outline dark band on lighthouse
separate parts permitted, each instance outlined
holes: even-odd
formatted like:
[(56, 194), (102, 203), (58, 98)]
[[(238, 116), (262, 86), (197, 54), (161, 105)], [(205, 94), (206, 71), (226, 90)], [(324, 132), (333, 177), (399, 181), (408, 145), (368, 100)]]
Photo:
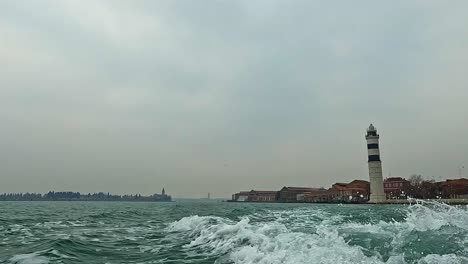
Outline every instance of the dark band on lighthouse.
[(380, 159), (380, 155), (369, 155), (368, 158), (368, 162), (375, 161), (381, 161)]

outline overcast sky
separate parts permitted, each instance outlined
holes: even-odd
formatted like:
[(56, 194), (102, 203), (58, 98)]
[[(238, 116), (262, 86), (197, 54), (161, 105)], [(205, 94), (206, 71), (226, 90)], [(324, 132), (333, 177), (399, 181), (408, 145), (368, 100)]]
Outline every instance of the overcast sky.
[[(468, 1), (288, 1), (284, 0), (206, 1), (65, 1), (36, 1), (0, 0), (0, 192), (28, 192), (67, 191), (153, 194), (164, 187), (175, 197), (205, 197), (209, 191), (213, 197), (227, 197), (240, 190), (277, 190), (284, 186), (329, 186), (333, 183), (368, 178), (365, 130), (372, 121), (381, 135), (381, 154), (385, 176), (408, 176), (416, 172), (435, 180), (458, 177), (458, 168), (468, 164)], [(468, 168), (461, 172), (468, 177)]]

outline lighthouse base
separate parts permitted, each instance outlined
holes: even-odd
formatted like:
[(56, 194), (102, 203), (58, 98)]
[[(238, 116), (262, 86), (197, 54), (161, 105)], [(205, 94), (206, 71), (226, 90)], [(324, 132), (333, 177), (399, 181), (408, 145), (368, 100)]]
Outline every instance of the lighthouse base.
[(371, 194), (369, 201), (369, 203), (385, 203), (386, 201), (386, 196), (384, 195), (373, 195)]
[(381, 162), (379, 161), (373, 161), (368, 163), (369, 170), (370, 190), (370, 197), (369, 202), (372, 203), (382, 203), (386, 201), (386, 196), (384, 191), (383, 182), (382, 169)]

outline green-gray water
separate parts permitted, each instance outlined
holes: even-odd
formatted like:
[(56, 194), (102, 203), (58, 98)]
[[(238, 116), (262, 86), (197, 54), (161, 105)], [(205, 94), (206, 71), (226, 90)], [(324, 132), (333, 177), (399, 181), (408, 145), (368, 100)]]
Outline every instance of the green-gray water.
[(255, 204), (227, 203), (212, 201), (179, 201), (170, 203), (81, 202), (0, 202), (0, 263), (40, 264), (49, 263), (260, 263), (268, 264), (290, 263), (468, 263), (468, 208), (464, 206), (450, 206), (442, 204), (385, 205), (277, 204)]

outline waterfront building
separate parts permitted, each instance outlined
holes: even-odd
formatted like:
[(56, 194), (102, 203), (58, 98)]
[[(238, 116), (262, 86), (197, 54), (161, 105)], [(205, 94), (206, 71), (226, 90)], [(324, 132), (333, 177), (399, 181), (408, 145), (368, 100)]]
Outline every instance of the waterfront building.
[(329, 202), (330, 199), (328, 190), (322, 189), (318, 189), (320, 190), (311, 191), (302, 193), (297, 195), (297, 201), (300, 202), (308, 203), (312, 203)]
[(277, 191), (256, 191), (252, 190), (250, 193), (249, 197), (250, 201), (255, 202), (274, 202), (276, 201)]
[(243, 202), (248, 202), (249, 194), (251, 192), (245, 191), (241, 191), (241, 192), (233, 194), (232, 197), (232, 201)]
[(362, 180), (355, 180), (349, 183), (335, 183), (332, 187), (327, 190), (323, 189), (317, 189), (312, 191), (305, 192), (297, 195), (297, 202), (314, 203), (363, 203), (368, 201), (369, 197), (369, 190), (370, 186), (369, 182)]
[(232, 196), (232, 200), (234, 201), (241, 202), (275, 202), (276, 200), (277, 195), (278, 191), (262, 191), (253, 190), (249, 191), (244, 191), (237, 193)]
[(406, 199), (410, 190), (410, 182), (407, 180), (401, 177), (389, 177), (391, 178), (386, 178), (384, 181), (384, 190), (386, 197), (386, 199)]
[(442, 191), (442, 192), (447, 198), (464, 199), (468, 199), (468, 179), (464, 178), (459, 178), (461, 179), (448, 179), (444, 182), (441, 183)]
[(382, 166), (380, 157), (379, 144), (379, 136), (375, 127), (371, 123), (367, 131), (366, 137), (367, 142), (368, 156), (368, 163), (370, 186), (370, 197), (369, 202), (374, 203), (383, 203), (386, 199), (383, 183), (383, 179)]
[(370, 183), (366, 181), (362, 180), (355, 180), (349, 183), (337, 183), (333, 184), (331, 188), (328, 191), (329, 196), (329, 200), (333, 202), (365, 202), (369, 200), (369, 195)]
[(322, 191), (326, 191), (325, 190), (324, 188), (315, 188), (295, 187), (284, 187), (278, 192), (277, 197), (278, 202), (298, 202), (298, 194), (300, 198), (302, 194), (310, 192)]

